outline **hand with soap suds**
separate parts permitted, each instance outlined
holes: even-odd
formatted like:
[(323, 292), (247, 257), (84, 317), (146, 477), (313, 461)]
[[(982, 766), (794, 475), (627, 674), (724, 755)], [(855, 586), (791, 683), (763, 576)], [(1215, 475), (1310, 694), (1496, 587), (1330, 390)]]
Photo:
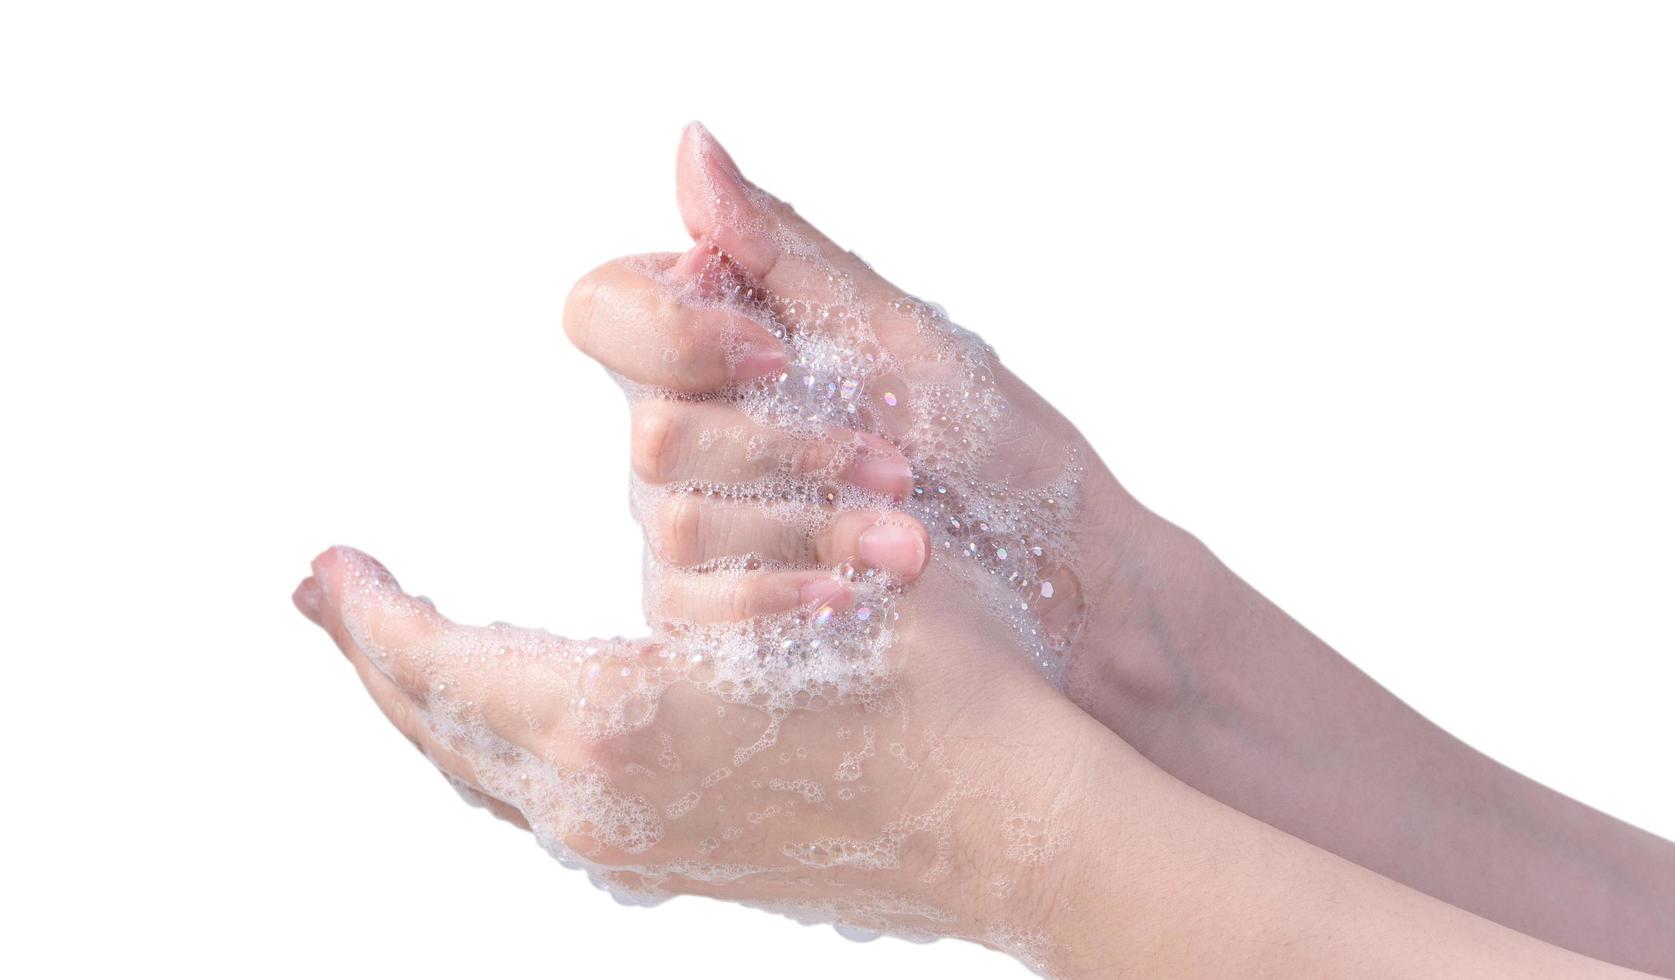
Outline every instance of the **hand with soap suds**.
[(1136, 559), (1170, 546), (1066, 421), (995, 362), (993, 352), (935, 307), (898, 290), (747, 180), (701, 127), (688, 129), (677, 170), (682, 214), (697, 244), (685, 253), (641, 256), (604, 265), (577, 285), (564, 312), (569, 336), (613, 373), (631, 402), (634, 515), (646, 530), (646, 638), (573, 641), (538, 629), (453, 624), (363, 553), (337, 547), (319, 556), (294, 601), (337, 642), (384, 713), (468, 799), (529, 830), (547, 851), (623, 899), (651, 903), (682, 894), (734, 900), (862, 935), (966, 938), (1006, 951), (1049, 975), (1609, 975), (1608, 969), (1524, 938), (1344, 862), (1222, 806), (1174, 780), (1063, 694), (1097, 710), (1108, 657), (1132, 631), (1145, 576)]
[[(683, 141), (678, 181), (681, 212), (696, 245), (684, 254), (608, 264), (577, 285), (565, 319), (574, 340), (624, 379), (637, 415), (631, 446), (652, 543), (725, 540), (728, 555), (773, 555), (788, 538), (767, 506), (787, 484), (824, 478), (843, 495), (832, 521), (806, 515), (788, 540), (824, 542), (825, 561), (856, 554), (855, 532), (876, 510), (893, 526), (923, 527), (935, 562), (982, 603), (994, 628), (1017, 637), (1020, 652), (1078, 704), (1173, 775), (1222, 801), (1388, 876), (1490, 918), (1593, 955), (1675, 976), (1675, 845), (1606, 816), (1500, 765), (1430, 723), (1242, 581), (1195, 538), (1135, 502), (1069, 422), (935, 307), (905, 293), (744, 177), (708, 133), (694, 126)], [(765, 575), (730, 586), (708, 577), (703, 601), (748, 611), (777, 580)], [(1145, 329), (1142, 325), (1049, 321), (1037, 328), (1073, 357), (1077, 332)], [(648, 611), (678, 619), (694, 598), (670, 589)], [(703, 311), (695, 315), (617, 316), (635, 308)], [(691, 342), (707, 329), (737, 343)], [(702, 376), (699, 396), (672, 379)]]

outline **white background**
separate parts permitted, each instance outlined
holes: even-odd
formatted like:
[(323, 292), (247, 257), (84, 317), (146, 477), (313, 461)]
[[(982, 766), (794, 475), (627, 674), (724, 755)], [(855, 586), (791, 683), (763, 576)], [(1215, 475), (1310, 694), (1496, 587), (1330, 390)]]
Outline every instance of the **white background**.
[(1550, 785), (1666, 836), (1675, 836), (1672, 445), (1675, 291), (1675, 16), (1663, 2), (1455, 3), (1015, 6), (902, 13), (902, 5), (540, 4), (6, 4), (0, 11), (0, 408), (4, 409), (5, 803), (3, 973), (163, 970), (175, 975), (636, 976), (1021, 976), (1000, 956), (965, 945), (854, 944), (754, 912), (684, 899), (654, 911), (620, 909), (514, 832), (465, 807), (379, 716), (342, 660), (287, 601), (312, 554), (334, 541), (366, 547), (455, 616), (605, 634), (638, 630), (638, 537), (626, 514), (625, 407), (604, 374), (566, 347), (558, 315), (572, 279), (618, 253), (683, 248), (671, 187), (679, 126), (702, 117), (750, 173), (902, 285), (945, 305), (1081, 426), (1122, 480), (1398, 694), (1476, 746)]

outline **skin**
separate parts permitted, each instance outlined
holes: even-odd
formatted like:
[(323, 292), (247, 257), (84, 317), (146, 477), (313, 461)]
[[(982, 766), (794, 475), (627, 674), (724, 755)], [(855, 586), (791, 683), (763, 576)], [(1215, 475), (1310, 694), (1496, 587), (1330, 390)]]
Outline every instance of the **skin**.
[[(1078, 586), (1093, 614), (1068, 664), (1073, 704), (1026, 663), (1014, 638), (983, 626), (983, 613), (942, 564), (927, 562), (932, 535), (903, 516), (842, 509), (813, 529), (791, 532), (749, 503), (673, 495), (643, 517), (653, 554), (676, 569), (747, 553), (815, 569), (846, 561), (888, 571), (907, 584), (891, 663), (907, 714), (880, 716), (854, 704), (791, 717), (779, 744), (808, 749), (808, 773), (830, 772), (833, 736), (875, 723), (899, 725), (915, 765), (869, 768), (864, 806), (805, 806), (740, 839), (734, 859), (772, 866), (788, 844), (814, 837), (867, 838), (892, 819), (949, 798), (951, 785), (981, 787), (948, 821), (947, 861), (913, 837), (894, 868), (791, 869), (720, 883), (674, 882), (674, 889), (759, 904), (843, 903), (860, 888), (881, 888), (944, 911), (943, 917), (891, 916), (882, 924), (1006, 947), (1058, 976), (1629, 975), (1473, 915), (1394, 879), (1523, 929), (1622, 962), (1659, 967), (1668, 952), (1648, 928), (1673, 908), (1645, 863), (1669, 860), (1667, 845), (1513, 776), (1428, 726), (1241, 584), (1194, 541), (1132, 501), (1066, 421), (1002, 368), (996, 378), (1012, 409), (987, 478), (1038, 487), (1057, 475), (1073, 446), (1089, 464), (1076, 525)], [(688, 685), (666, 691), (653, 726), (605, 741), (578, 734), (574, 694), (588, 683), (563, 665), (575, 646), (543, 632), (458, 626), (402, 592), (376, 562), (345, 548), (323, 553), (295, 596), (298, 608), (332, 635), (386, 715), (448, 775), (514, 823), (560, 826), (572, 851), (627, 884), (646, 862), (700, 859), (707, 828), (678, 821), (647, 851), (629, 852), (553, 813), (512, 805), (493, 764), (494, 747), (511, 744), (558, 772), (595, 767), (626, 792), (661, 803), (680, 787), (648, 766), (664, 733), (689, 746), (700, 733), (738, 724), (743, 738), (762, 720), (722, 703)], [(643, 263), (609, 263), (580, 282), (566, 307), (565, 328), (582, 350), (628, 380), (693, 395), (776, 373), (785, 362), (773, 336), (716, 308), (688, 307), (656, 288)], [(697, 245), (653, 264), (671, 276), (695, 275), (718, 256), (780, 298), (820, 288), (775, 245), (791, 230), (858, 283), (862, 301), (881, 309), (902, 293), (744, 181), (724, 151), (696, 127), (684, 139), (678, 173), (682, 214)], [(634, 471), (646, 483), (747, 480), (762, 460), (816, 470), (840, 459), (845, 480), (889, 496), (907, 492), (909, 473), (889, 442), (875, 437), (850, 459), (848, 434), (749, 454), (699, 441), (702, 432), (752, 425), (724, 403), (643, 399), (633, 407)], [(652, 621), (735, 621), (847, 600), (828, 572), (778, 568), (730, 578), (676, 573), (652, 595)], [(1579, 889), (1594, 929), (1578, 929), (1541, 899), (1480, 884), (1504, 860), (1555, 888)], [(1043, 859), (1020, 861), (999, 845), (1010, 813), (1069, 829)], [(468, 687), (470, 711), (487, 736), (466, 740), (437, 728), (432, 704), (442, 682)], [(1436, 810), (1394, 833), (1381, 802), (1416, 797)], [(761, 792), (731, 780), (716, 790), (733, 810), (763, 806)], [(668, 642), (657, 637), (624, 647), (620, 663), (656, 663)], [(876, 330), (886, 346), (914, 341), (882, 316)], [(1304, 842), (1335, 849), (1389, 879)], [(1006, 936), (1039, 940), (1022, 951)], [(1444, 843), (1415, 849), (1418, 834)]]
[(1082, 651), (1071, 682), (1077, 702), (1174, 776), (1230, 805), (1382, 874), (1520, 931), (1598, 958), (1662, 976), (1675, 976), (1675, 845), (1529, 780), (1476, 751), (1419, 715), (1234, 575), (1197, 540), (1149, 514), (1125, 546), (1129, 607), (1104, 624), (1112, 643)]

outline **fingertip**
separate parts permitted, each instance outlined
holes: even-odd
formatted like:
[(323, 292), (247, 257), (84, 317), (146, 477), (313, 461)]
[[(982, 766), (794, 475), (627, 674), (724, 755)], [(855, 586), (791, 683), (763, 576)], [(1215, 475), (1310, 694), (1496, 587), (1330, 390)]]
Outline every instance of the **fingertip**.
[(585, 351), (588, 345), (588, 329), (591, 325), (595, 297), (603, 267), (589, 271), (575, 282), (566, 296), (562, 309), (561, 320), (566, 336), (574, 346)]
[(334, 591), (334, 586), (341, 578), (340, 572), (343, 565), (342, 551), (348, 550), (343, 546), (333, 545), (315, 556), (311, 562), (312, 576), (323, 591), (329, 594)]
[(740, 170), (730, 154), (701, 121), (691, 120), (683, 130), (682, 139), (683, 152), (686, 156), (735, 184), (743, 186), (746, 182)]
[(322, 594), (319, 582), (311, 576), (304, 579), (293, 592), (292, 599), (293, 603), (302, 614), (318, 626), (324, 625), (321, 613)]
[(350, 546), (334, 545), (317, 556), (312, 563), (314, 577), (319, 580), (323, 591), (328, 598), (341, 601), (343, 590), (349, 587), (364, 587), (371, 586), (384, 591), (399, 591), (400, 587), (393, 575), (384, 565), (368, 554)]
[(779, 250), (761, 236), (764, 214), (761, 203), (772, 200), (744, 177), (731, 156), (701, 123), (692, 122), (684, 130), (677, 158), (677, 201), (687, 232), (703, 246), (714, 246), (755, 277), (761, 277), (774, 267)]
[(718, 211), (722, 193), (727, 190), (737, 167), (725, 168), (715, 166), (712, 148), (717, 145), (708, 130), (699, 122), (693, 121), (684, 128), (677, 157), (677, 199), (683, 221), (690, 235), (697, 241), (712, 240), (719, 216)]
[(393, 648), (429, 632), (441, 618), (431, 603), (406, 594), (388, 569), (370, 555), (351, 547), (339, 545), (327, 549), (314, 559), (312, 578), (318, 592), (308, 598), (318, 598), (314, 608), (324, 626), (341, 640), (365, 648), (369, 642), (378, 647)]

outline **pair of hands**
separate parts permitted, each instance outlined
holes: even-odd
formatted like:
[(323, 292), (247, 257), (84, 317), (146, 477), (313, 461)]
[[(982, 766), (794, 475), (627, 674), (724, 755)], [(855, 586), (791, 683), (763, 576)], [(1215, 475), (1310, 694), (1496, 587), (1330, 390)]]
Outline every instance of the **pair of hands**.
[(343, 547), (322, 554), (294, 597), (300, 609), (332, 635), (384, 712), (468, 798), (533, 831), (546, 848), (616, 892), (647, 901), (685, 892), (737, 900), (858, 930), (971, 937), (1042, 963), (1049, 955), (1048, 897), (1065, 889), (1088, 745), (1108, 736), (1056, 690), (1097, 621), (1117, 563), (1108, 523), (1122, 492), (1065, 420), (992, 361), (981, 342), (898, 290), (747, 180), (701, 126), (685, 132), (677, 165), (680, 211), (696, 243), (687, 253), (616, 260), (583, 278), (565, 306), (568, 336), (617, 377), (631, 397), (635, 513), (646, 531), (648, 640), (571, 641), (540, 630), (456, 625), (401, 588), (375, 560)]

